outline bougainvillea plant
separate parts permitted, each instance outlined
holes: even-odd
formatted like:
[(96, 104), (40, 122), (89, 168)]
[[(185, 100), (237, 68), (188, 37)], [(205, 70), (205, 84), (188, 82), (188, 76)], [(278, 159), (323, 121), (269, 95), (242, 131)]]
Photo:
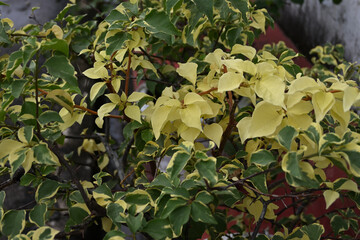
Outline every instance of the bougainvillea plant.
[[(281, 43), (256, 51), (252, 46), (253, 40), (273, 22), (265, 9), (258, 9), (249, 0), (134, 0), (122, 2), (106, 13), (100, 13), (92, 19), (72, 11), (78, 5), (72, 0), (56, 18), (43, 25), (31, 24), (15, 30), (12, 19), (2, 18), (0, 24), (0, 43), (5, 49), (17, 44), (19, 49), (0, 57), (1, 74), (0, 87), (0, 172), (6, 180), (1, 183), (0, 202), (1, 235), (11, 239), (65, 239), (82, 236), (94, 226), (109, 240), (141, 237), (147, 239), (218, 239), (225, 237), (236, 239), (342, 239), (359, 237), (359, 209), (360, 152), (359, 117), (356, 110), (360, 97), (357, 81), (358, 67), (341, 59), (341, 46), (318, 47), (311, 52), (316, 54), (313, 69), (302, 69), (291, 60), (299, 55)], [(5, 193), (9, 185), (28, 186), (30, 205), (6, 210), (3, 201), (11, 201), (12, 196)], [(82, 176), (79, 159), (85, 152), (90, 156), (91, 176)], [(81, 144), (66, 152), (73, 137), (81, 140)], [(84, 128), (78, 136), (69, 136), (79, 124)], [(61, 214), (66, 224), (54, 224), (54, 219)], [(323, 209), (321, 216), (310, 211), (314, 206)], [(344, 207), (333, 209), (336, 203), (345, 203)], [(119, 143), (114, 135), (120, 135), (123, 139)]]

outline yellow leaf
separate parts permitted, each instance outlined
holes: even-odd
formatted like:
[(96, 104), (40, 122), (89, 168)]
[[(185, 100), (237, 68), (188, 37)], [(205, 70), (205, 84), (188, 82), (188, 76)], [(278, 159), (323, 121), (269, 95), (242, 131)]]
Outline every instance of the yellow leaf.
[(316, 92), (312, 97), (312, 101), (315, 113), (316, 121), (316, 122), (320, 122), (325, 116), (326, 114), (332, 107), (335, 103), (335, 99), (332, 93), (328, 92), (320, 91), (318, 92)]
[(179, 67), (176, 70), (176, 71), (179, 75), (183, 77), (189, 81), (194, 85), (195, 85), (197, 77), (197, 69), (198, 65), (197, 64), (192, 62), (187, 62), (189, 63), (179, 63)]
[(224, 50), (218, 49), (217, 49), (213, 52), (208, 54), (205, 58), (205, 62), (210, 63), (210, 69), (213, 70), (217, 70), (217, 71), (222, 68), (222, 59), (223, 57), (226, 59), (225, 55), (226, 56), (228, 55), (222, 51)]
[(156, 139), (158, 139), (160, 135), (160, 133), (166, 122), (167, 122), (168, 116), (171, 110), (171, 107), (165, 106), (161, 106), (157, 108), (156, 108), (153, 113), (151, 117), (151, 122), (154, 133)]
[(358, 193), (360, 192), (358, 188), (358, 186), (353, 180), (349, 179), (345, 181), (341, 186), (336, 189), (339, 190), (345, 190), (352, 191)]
[(141, 123), (141, 113), (139, 107), (135, 105), (129, 105), (125, 108), (124, 112), (126, 116)]
[(100, 90), (106, 83), (104, 82), (99, 82), (95, 83), (91, 88), (90, 93), (90, 101), (93, 101), (96, 96)]
[(89, 78), (94, 79), (105, 78), (109, 76), (108, 70), (105, 68), (104, 63), (100, 62), (95, 62), (93, 68), (90, 68), (83, 72), (84, 75)]
[(249, 127), (251, 124), (252, 118), (250, 117), (244, 117), (238, 122), (237, 126), (241, 141), (244, 143), (246, 139), (250, 138)]
[(347, 130), (348, 125), (350, 121), (351, 116), (351, 112), (349, 111), (344, 112), (344, 110), (343, 105), (341, 101), (336, 100), (335, 103), (331, 109), (331, 111), (330, 112), (332, 117), (340, 123), (341, 131), (344, 132)]
[[(107, 232), (111, 231), (113, 224), (113, 222), (107, 217), (102, 217), (101, 219), (102, 225), (102, 229), (106, 232)], [(119, 240), (124, 238), (121, 237), (118, 238)], [(111, 238), (113, 237), (109, 238), (109, 240), (114, 238)]]
[(218, 147), (220, 146), (220, 142), (222, 137), (223, 131), (222, 127), (218, 124), (217, 123), (213, 123), (210, 125), (205, 125), (204, 128), (204, 133), (206, 137), (215, 142), (215, 143)]
[(106, 103), (101, 106), (98, 111), (98, 117), (95, 121), (98, 127), (101, 128), (102, 128), (103, 122), (103, 118), (113, 110), (116, 106), (116, 104), (112, 103)]
[(111, 85), (112, 85), (116, 93), (119, 92), (121, 85), (121, 81), (123, 78), (119, 76), (116, 77), (116, 78), (111, 81)]
[(57, 25), (53, 25), (52, 28), (52, 32), (54, 33), (55, 37), (59, 39), (63, 39), (63, 34), (64, 36), (62, 29)]
[(19, 149), (25, 146), (25, 144), (11, 139), (5, 139), (0, 142), (0, 159), (3, 158), (13, 152), (14, 152)]
[(343, 111), (345, 112), (349, 111), (352, 105), (353, 105), (357, 98), (359, 94), (359, 90), (357, 88), (348, 86), (344, 91), (343, 98)]
[(236, 89), (240, 86), (241, 82), (243, 82), (244, 78), (241, 74), (236, 73), (232, 72), (227, 72), (220, 77), (218, 84), (218, 91), (221, 92), (230, 91)]
[(235, 44), (232, 49), (231, 51), (231, 55), (237, 54), (241, 54), (245, 56), (249, 59), (252, 60), (256, 54), (256, 49), (252, 47), (238, 44)]
[(300, 77), (291, 82), (291, 84), (289, 87), (289, 89), (288, 94), (292, 94), (296, 92), (301, 92), (299, 91), (306, 93), (314, 93), (320, 90), (321, 88), (321, 87), (313, 78), (307, 77)]
[(116, 104), (120, 104), (121, 102), (120, 96), (118, 94), (114, 93), (109, 93), (111, 94), (105, 94), (112, 103)]
[(285, 84), (283, 80), (281, 78), (274, 75), (269, 75), (262, 78), (258, 81), (256, 82), (255, 87), (255, 91), (259, 97), (263, 98), (263, 100), (268, 102), (274, 105), (279, 106), (285, 108), (284, 102), (285, 96)]
[(265, 23), (266, 19), (264, 14), (263, 11), (267, 11), (264, 9), (258, 9), (260, 10), (255, 10), (251, 15), (253, 22), (249, 25), (251, 26), (258, 29), (261, 29), (262, 32), (265, 33)]
[(327, 209), (339, 198), (340, 194), (338, 192), (331, 190), (325, 190), (323, 193), (324, 198), (326, 203), (326, 209)]
[(250, 197), (246, 197), (243, 202), (244, 202), (244, 207), (248, 210), (250, 214), (254, 216), (255, 220), (253, 221), (256, 222), (259, 220), (261, 213), (263, 209), (263, 205), (261, 201), (259, 200), (255, 200), (255, 201), (251, 198)]
[(263, 101), (256, 105), (256, 106), (252, 116), (251, 124), (249, 127), (249, 131), (250, 137), (257, 137), (268, 136), (274, 133), (277, 127), (281, 124), (284, 114), (281, 108), (272, 104)]
[(68, 0), (72, 3), (75, 4), (76, 2), (76, 0)]
[(189, 92), (189, 94), (188, 92), (184, 98), (184, 104), (187, 105), (193, 104), (195, 103), (197, 104), (201, 102), (205, 102), (205, 101), (200, 95), (193, 92)]
[(143, 92), (134, 92), (128, 97), (127, 101), (130, 102), (136, 102), (140, 100), (145, 97), (150, 97), (149, 95)]
[(181, 130), (179, 127), (178, 131), (182, 139), (186, 140), (184, 141), (194, 142), (197, 137), (199, 136), (200, 132), (200, 130), (195, 128), (185, 126)]
[(202, 130), (201, 126), (201, 122), (200, 118), (201, 114), (201, 110), (200, 107), (194, 104), (192, 104), (187, 106), (183, 109), (180, 109), (180, 113), (181, 121), (186, 125), (189, 127), (191, 127), (199, 129), (200, 131)]

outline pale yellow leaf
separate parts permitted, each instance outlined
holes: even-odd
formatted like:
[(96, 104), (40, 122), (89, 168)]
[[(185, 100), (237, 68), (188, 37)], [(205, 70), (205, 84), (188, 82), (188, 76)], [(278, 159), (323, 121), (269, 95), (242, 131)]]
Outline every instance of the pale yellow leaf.
[(109, 162), (109, 158), (107, 154), (104, 154), (103, 158), (98, 158), (98, 166), (100, 170), (101, 171), (107, 166)]
[(53, 25), (51, 31), (52, 29), (53, 34), (54, 32), (55, 37), (59, 39), (63, 39), (63, 36), (64, 34), (61, 28), (57, 25)]
[(320, 122), (325, 116), (326, 114), (332, 107), (335, 103), (335, 99), (332, 93), (328, 92), (320, 91), (318, 92), (316, 92), (312, 97), (312, 103), (314, 108), (316, 120), (316, 122)]
[(189, 92), (189, 94), (188, 92), (184, 98), (184, 104), (187, 105), (193, 104), (195, 103), (197, 104), (201, 102), (205, 102), (205, 101), (200, 95), (193, 92)]
[(208, 63), (210, 63), (210, 69), (213, 70), (220, 71), (218, 70), (222, 68), (222, 61), (223, 57), (228, 55), (222, 51), (224, 50), (218, 49), (217, 48), (214, 52), (210, 53), (205, 57), (204, 61)]
[(116, 104), (112, 103), (107, 103), (103, 104), (99, 109), (98, 111), (98, 115), (101, 119), (102, 118), (107, 114), (111, 112), (116, 106)]
[(120, 104), (121, 102), (120, 96), (118, 94), (114, 93), (109, 93), (111, 94), (105, 94), (106, 98), (107, 96), (108, 98), (112, 103), (116, 104)]
[[(359, 191), (358, 186), (353, 180), (349, 179), (345, 181), (341, 186), (336, 189), (339, 190), (345, 190), (352, 191), (358, 193)], [(334, 184), (336, 182), (335, 180)]]
[(237, 126), (241, 141), (244, 143), (246, 139), (250, 138), (249, 127), (251, 124), (252, 118), (250, 117), (244, 117), (238, 122)]
[(185, 126), (184, 130), (180, 132), (180, 134), (181, 138), (185, 140), (186, 141), (193, 143), (198, 136), (199, 136), (200, 132), (200, 130), (195, 128), (189, 127), (187, 127)]
[(99, 62), (95, 62), (93, 68), (90, 68), (83, 72), (84, 75), (89, 78), (94, 79), (105, 78), (109, 76), (108, 70), (105, 68), (104, 63)]
[(68, 0), (72, 3), (75, 4), (76, 2), (76, 0)]
[(262, 101), (256, 105), (255, 109), (252, 116), (252, 119), (249, 131), (250, 137), (257, 137), (268, 136), (274, 133), (277, 128), (281, 123), (284, 115), (283, 110), (279, 107), (264, 101)]
[(118, 76), (116, 78), (111, 81), (111, 85), (112, 85), (116, 93), (119, 92), (121, 85), (121, 83), (122, 77)]
[(218, 147), (220, 146), (220, 142), (223, 134), (223, 130), (221, 126), (220, 125), (216, 123), (212, 123), (212, 124), (204, 126), (204, 132), (205, 136), (209, 138), (211, 140), (215, 142), (215, 143)]
[(171, 110), (171, 107), (165, 106), (161, 106), (157, 108), (156, 108), (153, 113), (151, 117), (151, 122), (154, 133), (156, 139), (158, 139), (160, 135), (160, 133), (165, 124), (168, 120), (168, 116)]
[(90, 93), (90, 101), (93, 101), (98, 93), (99, 93), (100, 89), (104, 86), (105, 86), (106, 83), (104, 82), (99, 82), (95, 83), (91, 88)]
[(200, 107), (194, 104), (192, 104), (187, 106), (185, 107), (187, 108), (180, 109), (180, 113), (181, 119), (182, 122), (189, 127), (192, 127), (200, 130), (201, 131), (202, 130), (201, 126), (201, 122), (200, 118), (201, 114), (201, 110)]
[(339, 198), (340, 194), (338, 192), (331, 190), (325, 190), (323, 193), (324, 198), (326, 203), (326, 209), (327, 209)]
[(351, 112), (349, 111), (344, 112), (344, 110), (342, 102), (338, 100), (336, 100), (334, 105), (332, 107), (330, 112), (332, 117), (340, 123), (341, 130), (343, 131), (343, 132), (347, 130), (349, 122), (350, 122), (351, 114)]
[(220, 92), (231, 91), (238, 88), (243, 80), (244, 80), (244, 77), (240, 74), (232, 72), (227, 72), (220, 77), (218, 84), (218, 91)]
[[(102, 229), (106, 232), (107, 232), (111, 231), (113, 226), (113, 222), (107, 217), (102, 217), (101, 219), (102, 225)], [(117, 239), (121, 240), (120, 239), (122, 240), (124, 238), (120, 237)], [(109, 240), (114, 238), (112, 237), (110, 237)]]
[(145, 97), (150, 97), (149, 95), (143, 92), (134, 92), (128, 97), (127, 101), (130, 102), (136, 102), (140, 100)]
[(288, 89), (289, 89), (288, 94), (292, 94), (296, 92), (313, 93), (314, 93), (320, 90), (321, 89), (321, 85), (320, 85), (312, 78), (304, 76), (296, 79), (291, 82), (291, 84)]
[(266, 19), (264, 14), (263, 11), (267, 11), (264, 9), (257, 9), (259, 10), (255, 10), (251, 15), (253, 22), (249, 25), (257, 29), (261, 29), (262, 32), (265, 33), (265, 25)]
[(250, 46), (241, 45), (239, 44), (235, 44), (232, 49), (231, 51), (231, 55), (237, 54), (241, 54), (245, 56), (249, 59), (252, 60), (256, 54), (256, 49)]
[(179, 75), (183, 77), (189, 81), (194, 85), (195, 85), (197, 77), (197, 69), (198, 65), (197, 64), (192, 62), (187, 62), (189, 63), (179, 63), (179, 67), (176, 70), (176, 71)]
[(343, 98), (343, 106), (344, 112), (345, 112), (349, 111), (352, 105), (353, 105), (357, 98), (359, 94), (359, 90), (357, 88), (348, 86), (344, 91)]
[(284, 104), (285, 94), (285, 84), (283, 80), (279, 77), (274, 75), (267, 75), (256, 82), (255, 87), (255, 91), (259, 97), (263, 98), (263, 100), (268, 102), (274, 105), (286, 108)]
[(140, 124), (141, 122), (141, 113), (139, 107), (136, 105), (128, 105), (125, 109), (124, 111), (125, 115), (131, 119), (132, 119), (139, 122)]

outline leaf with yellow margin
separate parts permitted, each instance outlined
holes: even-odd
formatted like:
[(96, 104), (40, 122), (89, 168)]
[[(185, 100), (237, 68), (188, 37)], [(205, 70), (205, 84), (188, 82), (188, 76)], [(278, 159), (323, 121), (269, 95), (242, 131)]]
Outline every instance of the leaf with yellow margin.
[(129, 105), (125, 108), (124, 112), (126, 116), (134, 120), (139, 122), (140, 124), (141, 122), (141, 113), (139, 107), (136, 105)]
[(195, 85), (197, 77), (197, 69), (198, 65), (197, 64), (192, 62), (187, 62), (189, 63), (179, 63), (179, 67), (176, 70), (176, 71), (179, 75), (183, 77), (189, 81), (194, 85)]
[(32, 239), (54, 239), (57, 233), (59, 233), (59, 231), (53, 228), (47, 226), (43, 226), (37, 229), (33, 232)]
[(10, 154), (11, 153), (16, 151), (21, 148), (25, 146), (25, 144), (11, 139), (5, 139), (0, 142), (0, 159)]
[(335, 99), (332, 93), (329, 92), (319, 91), (312, 95), (312, 103), (314, 108), (316, 120), (317, 123), (321, 121), (325, 116), (328, 111), (332, 108), (335, 103)]
[(341, 195), (337, 192), (332, 190), (325, 190), (323, 193), (324, 198), (326, 203), (326, 209), (328, 209), (340, 196)]
[(242, 75), (242, 74), (231, 72), (227, 72), (220, 77), (218, 84), (218, 91), (220, 92), (231, 91), (238, 88), (240, 85), (242, 81), (243, 83), (244, 78)]
[(55, 89), (47, 94), (46, 98), (49, 99), (51, 99), (66, 109), (71, 113), (73, 112), (73, 109), (74, 103), (69, 93), (61, 89)]
[(204, 132), (205, 136), (209, 138), (211, 140), (215, 142), (215, 143), (218, 147), (220, 146), (220, 142), (223, 134), (223, 130), (221, 126), (220, 125), (216, 123), (212, 123), (212, 124), (204, 126)]

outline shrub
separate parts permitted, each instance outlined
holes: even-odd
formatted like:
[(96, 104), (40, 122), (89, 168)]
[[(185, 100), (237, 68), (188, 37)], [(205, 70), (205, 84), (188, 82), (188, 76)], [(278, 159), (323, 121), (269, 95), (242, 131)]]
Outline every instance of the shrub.
[[(355, 110), (360, 95), (356, 82), (358, 67), (341, 59), (341, 46), (315, 48), (314, 69), (302, 69), (291, 60), (299, 55), (281, 43), (257, 51), (250, 45), (272, 20), (265, 9), (258, 9), (247, 0), (199, 0), (135, 1), (123, 2), (107, 13), (104, 18), (84, 20), (85, 16), (71, 13), (76, 4), (74, 0), (54, 20), (42, 25), (28, 25), (16, 31), (10, 19), (1, 19), (0, 38), (3, 48), (19, 44), (19, 49), (1, 58), (1, 74), (0, 147), (1, 173), (10, 177), (0, 190), (12, 183), (30, 187), (36, 204), (29, 209), (4, 209), (5, 190), (0, 192), (1, 234), (11, 239), (49, 239), (79, 236), (92, 225), (99, 225), (104, 232), (104, 239), (125, 239), (124, 226), (128, 228), (132, 237), (139, 233), (149, 239), (199, 239), (205, 232), (212, 240), (226, 236), (235, 239), (291, 239), (350, 238), (359, 234), (357, 209), (360, 203), (358, 184), (360, 173), (359, 118)], [(83, 144), (67, 154), (62, 146), (69, 141), (69, 130), (87, 118), (86, 128), (78, 137)], [(89, 178), (79, 178), (79, 155), (85, 152), (91, 156), (94, 174)], [(50, 225), (56, 214), (62, 214), (66, 221), (65, 227)], [(326, 205), (321, 216), (308, 211), (314, 204)], [(129, 91), (133, 85), (146, 84), (148, 92)], [(109, 124), (110, 117), (123, 123), (124, 129), (113, 128)], [(124, 139), (118, 144), (105, 129), (110, 129), (112, 134), (122, 134)], [(337, 201), (351, 202), (344, 208), (330, 208)], [(92, 84), (89, 92), (80, 87), (86, 79)], [(329, 219), (331, 228), (325, 229), (323, 219)], [(85, 69), (79, 67), (84, 61), (89, 65)], [(338, 175), (330, 175), (333, 169)]]

